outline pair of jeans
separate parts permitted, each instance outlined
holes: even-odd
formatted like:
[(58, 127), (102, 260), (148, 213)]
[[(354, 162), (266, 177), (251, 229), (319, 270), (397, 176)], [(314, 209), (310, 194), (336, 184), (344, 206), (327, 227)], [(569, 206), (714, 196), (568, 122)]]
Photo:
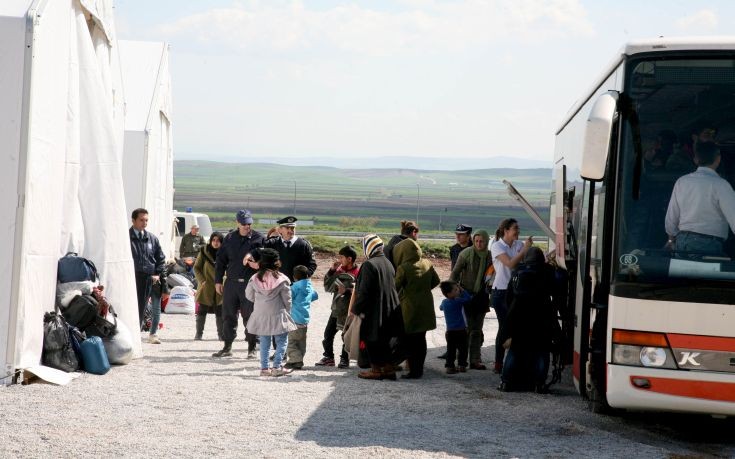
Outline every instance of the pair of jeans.
[(135, 271), (136, 288), (139, 317), (139, 324), (141, 331), (144, 325), (145, 315), (145, 308), (148, 302), (151, 292), (153, 283), (152, 280), (151, 275), (143, 272)]
[[(322, 342), (324, 350), (323, 356), (327, 358), (334, 359), (334, 352), (333, 348), (334, 344), (334, 338), (338, 332), (337, 321), (337, 317), (330, 317), (325, 328), (324, 334), (324, 338)], [(341, 353), (341, 359), (346, 361), (350, 359), (344, 348), (344, 344), (343, 342)]]
[(511, 347), (508, 351), (503, 366), (501, 377), (502, 381), (514, 388), (523, 389), (534, 389), (544, 384), (547, 377), (550, 361), (550, 355), (548, 351), (534, 350), (525, 350), (519, 351)]
[[(723, 240), (715, 237), (686, 231), (682, 231), (677, 236), (675, 240), (675, 249), (678, 253), (678, 257), (701, 256), (724, 256), (723, 245)], [(690, 254), (685, 252), (692, 252)]]
[(276, 347), (276, 351), (273, 363), (273, 368), (280, 368), (282, 365), (284, 353), (288, 342), (288, 333), (284, 333), (277, 335), (260, 335), (259, 337), (261, 345), (260, 348), (260, 357), (261, 369), (269, 369), (269, 346), (262, 344), (270, 342), (271, 338), (275, 339)]
[(505, 340), (505, 324), (508, 312), (508, 307), (506, 299), (507, 290), (493, 289), (492, 292), (492, 307), (494, 308), (498, 322), (498, 330), (495, 341), (495, 360), (496, 364), (502, 364), (505, 356), (505, 350), (502, 345)]
[(150, 330), (150, 334), (153, 335), (157, 334), (158, 329), (160, 321), (162, 296), (158, 288), (152, 290), (151, 295), (151, 315), (152, 321)]

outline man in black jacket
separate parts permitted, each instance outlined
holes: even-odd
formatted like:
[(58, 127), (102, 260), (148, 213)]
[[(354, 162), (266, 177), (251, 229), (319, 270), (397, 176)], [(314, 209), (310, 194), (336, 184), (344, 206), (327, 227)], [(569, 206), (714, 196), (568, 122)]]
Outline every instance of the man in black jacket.
[(281, 264), (280, 272), (286, 275), (293, 284), (293, 267), (300, 265), (307, 267), (310, 278), (316, 269), (317, 265), (313, 254), (313, 250), (309, 242), (302, 238), (296, 236), (296, 222), (299, 220), (293, 216), (287, 216), (277, 221), (279, 228), (280, 237), (268, 239), (265, 243), (265, 247), (272, 248), (279, 252)]
[(165, 268), (165, 255), (156, 236), (146, 231), (148, 220), (148, 210), (139, 207), (132, 212), (132, 225), (129, 230), (132, 256), (134, 262), (138, 307), (140, 326), (142, 330), (143, 324), (145, 307), (150, 296), (152, 287), (154, 283), (160, 282), (160, 277)]
[[(253, 311), (253, 304), (245, 296), (245, 289), (249, 280), (258, 268), (252, 261), (245, 262), (245, 257), (263, 246), (264, 238), (262, 234), (251, 229), (253, 218), (248, 210), (239, 210), (236, 216), (238, 229), (232, 231), (226, 235), (218, 252), (215, 264), (215, 291), (223, 296), (223, 333), (224, 347), (219, 351), (211, 355), (215, 357), (227, 357), (232, 355), (231, 349), (233, 343), (237, 336), (238, 311), (242, 311), (243, 320), (247, 323)], [(256, 336), (246, 332), (246, 339), (248, 343), (248, 359), (255, 358), (255, 352)]]

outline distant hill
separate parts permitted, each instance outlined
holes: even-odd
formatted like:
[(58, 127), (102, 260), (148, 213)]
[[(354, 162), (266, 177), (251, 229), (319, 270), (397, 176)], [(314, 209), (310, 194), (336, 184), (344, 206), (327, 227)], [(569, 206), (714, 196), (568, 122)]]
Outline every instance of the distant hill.
[[(448, 171), (478, 168), (510, 168), (519, 169), (552, 168), (552, 160), (544, 161), (502, 156), (487, 157), (483, 159), (463, 157), (448, 157), (444, 158), (426, 157), (395, 156), (342, 158), (326, 157), (269, 157), (268, 162), (276, 164), (296, 166), (338, 167), (349, 169), (376, 168), (400, 168), (404, 169), (419, 168), (423, 170), (443, 170)], [(263, 162), (263, 158), (253, 158), (222, 155), (213, 155), (179, 154), (178, 158), (182, 160), (199, 160), (203, 158), (214, 161), (230, 163), (258, 163)]]
[(341, 169), (336, 167), (283, 165), (268, 163), (231, 163), (183, 160), (174, 162), (175, 208), (193, 207), (197, 211), (207, 212), (216, 219), (231, 221), (233, 213), (239, 208), (249, 208), (257, 218), (269, 219), (293, 214), (301, 218), (315, 221), (317, 225), (347, 228), (369, 222), (369, 226), (393, 229), (400, 220), (417, 218), (422, 228), (445, 231), (458, 223), (491, 229), (495, 227), (500, 219), (511, 216), (517, 218), (525, 228), (533, 225), (515, 200), (510, 198), (501, 180), (507, 179), (536, 206), (541, 215), (547, 214), (551, 185), (551, 168), (524, 169), (498, 168), (459, 170), (434, 170), (405, 168), (357, 168)]

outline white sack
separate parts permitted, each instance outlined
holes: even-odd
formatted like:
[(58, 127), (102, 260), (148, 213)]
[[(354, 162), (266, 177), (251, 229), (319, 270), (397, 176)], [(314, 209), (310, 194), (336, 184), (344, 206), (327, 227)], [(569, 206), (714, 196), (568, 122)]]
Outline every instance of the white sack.
[(189, 287), (177, 286), (171, 290), (165, 313), (170, 314), (195, 314), (195, 291)]

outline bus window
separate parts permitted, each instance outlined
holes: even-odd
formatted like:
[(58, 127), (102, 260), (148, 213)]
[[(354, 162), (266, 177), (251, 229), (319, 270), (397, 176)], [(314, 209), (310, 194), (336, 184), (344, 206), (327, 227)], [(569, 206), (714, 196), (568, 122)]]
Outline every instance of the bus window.
[[(685, 285), (687, 280), (735, 281), (735, 238), (730, 230), (721, 257), (694, 252), (688, 253), (673, 252), (668, 245), (668, 237), (665, 226), (666, 213), (676, 180), (696, 169), (692, 158), (699, 142), (714, 141), (721, 152), (721, 164), (716, 171), (732, 185), (735, 178), (735, 59), (708, 57), (703, 59), (669, 58), (631, 61), (624, 94), (627, 105), (618, 157), (617, 198), (620, 207), (616, 217), (614, 251), (613, 282), (631, 286), (647, 284)], [(629, 290), (629, 297), (638, 295), (637, 287)]]

